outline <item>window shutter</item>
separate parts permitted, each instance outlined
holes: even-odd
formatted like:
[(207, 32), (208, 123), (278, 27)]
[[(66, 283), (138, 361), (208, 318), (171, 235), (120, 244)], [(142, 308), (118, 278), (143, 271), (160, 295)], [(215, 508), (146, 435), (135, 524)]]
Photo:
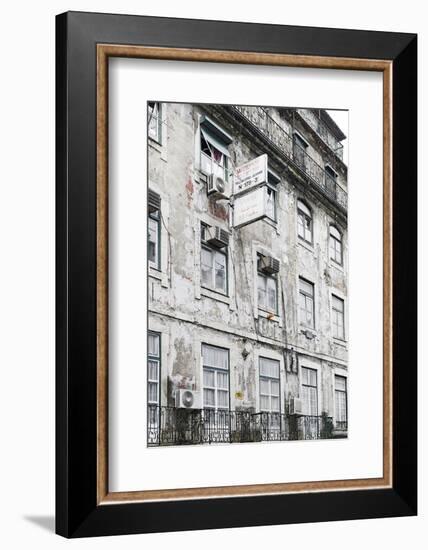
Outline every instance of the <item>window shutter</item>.
[(161, 207), (161, 199), (160, 195), (149, 189), (148, 194), (148, 202), (149, 212), (152, 212), (159, 211)]

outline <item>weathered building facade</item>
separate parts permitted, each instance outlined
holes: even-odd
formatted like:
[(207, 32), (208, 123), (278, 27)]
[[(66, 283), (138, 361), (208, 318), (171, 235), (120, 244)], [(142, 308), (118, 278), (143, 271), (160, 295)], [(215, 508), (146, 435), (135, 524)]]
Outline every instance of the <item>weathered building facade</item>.
[[(190, 443), (255, 441), (347, 436), (348, 348), (347, 306), (347, 168), (342, 159), (342, 142), (346, 137), (325, 110), (160, 103), (151, 103), (148, 110), (148, 288), (149, 325), (147, 379), (147, 433), (149, 445)], [(237, 187), (237, 173), (246, 162), (267, 157), (268, 176), (248, 190)], [(251, 208), (258, 208), (262, 214), (251, 222)], [(236, 223), (241, 214), (247, 217), (247, 223)]]

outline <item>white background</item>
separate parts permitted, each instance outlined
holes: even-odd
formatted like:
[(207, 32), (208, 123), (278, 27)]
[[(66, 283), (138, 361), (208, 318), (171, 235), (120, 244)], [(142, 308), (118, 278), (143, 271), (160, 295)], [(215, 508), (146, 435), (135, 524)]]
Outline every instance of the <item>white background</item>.
[[(420, 32), (420, 86), (426, 83), (427, 21), (422, 2), (414, 0), (404, 2), (362, 0), (355, 2), (307, 0), (303, 3), (268, 0), (254, 4), (224, 0), (208, 3), (166, 0), (152, 4), (133, 1), (70, 1), (40, 2), (19, 2), (4, 4), (0, 21), (2, 48), (2, 77), (0, 109), (0, 182), (2, 193), (0, 204), (0, 241), (2, 262), (0, 291), (1, 331), (0, 362), (2, 373), (0, 392), (1, 467), (0, 472), (0, 545), (6, 549), (39, 548), (48, 549), (69, 546), (76, 548), (136, 548), (147, 547), (185, 549), (202, 546), (207, 549), (239, 546), (257, 550), (269, 544), (279, 548), (304, 548), (354, 549), (383, 547), (394, 550), (426, 548), (427, 514), (427, 488), (425, 469), (420, 470), (420, 517), (414, 518), (296, 525), (83, 540), (68, 542), (53, 535), (54, 481), (54, 14), (70, 9), (273, 23), (413, 32)], [(421, 397), (428, 391), (425, 373), (420, 368), (420, 465), (426, 460), (426, 406)], [(426, 107), (421, 103), (419, 114), (421, 138), (425, 137)], [(427, 210), (426, 193), (420, 185), (420, 213)], [(423, 326), (420, 322), (421, 355), (420, 364), (424, 364)], [(423, 256), (420, 262), (420, 281), (426, 276)], [(425, 295), (421, 290), (419, 297), (421, 321)], [(426, 144), (420, 139), (419, 149), (421, 162)], [(421, 166), (419, 181), (424, 182), (425, 169)], [(419, 246), (421, 253), (426, 240), (421, 238)], [(421, 215), (420, 229), (426, 228)]]
[[(383, 137), (382, 114), (383, 85), (381, 72), (322, 70), (276, 67), (246, 67), (222, 64), (128, 59), (115, 59), (110, 62), (109, 163), (109, 234), (110, 296), (109, 363), (110, 491), (123, 491), (326, 480), (382, 477), (382, 235), (382, 149)], [(140, 214), (147, 199), (145, 141), (142, 128), (146, 128), (146, 103), (148, 99), (234, 104), (336, 107), (349, 110), (349, 154), (348, 189), (349, 229), (348, 233), (349, 251), (348, 309), (349, 313), (349, 436), (346, 440), (266, 443), (246, 445), (215, 445), (147, 448), (145, 439), (146, 423), (146, 348), (145, 344), (147, 299), (146, 290), (146, 258), (141, 244), (147, 232), (146, 218)]]

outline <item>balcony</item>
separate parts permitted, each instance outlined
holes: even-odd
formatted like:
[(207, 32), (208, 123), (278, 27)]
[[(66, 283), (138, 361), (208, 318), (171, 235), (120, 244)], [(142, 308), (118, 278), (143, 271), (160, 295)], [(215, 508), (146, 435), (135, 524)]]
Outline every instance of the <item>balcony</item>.
[(202, 409), (195, 410), (153, 405), (148, 405), (148, 417), (147, 440), (148, 446), (159, 446), (192, 444), (229, 443), (300, 440), (330, 439), (334, 437), (334, 427), (332, 418), (325, 415), (320, 416), (292, 415), (280, 413), (220, 410)]
[(253, 127), (255, 132), (259, 132), (289, 161), (305, 176), (309, 183), (343, 211), (347, 211), (347, 193), (338, 184), (338, 183), (325, 172), (325, 167), (318, 164), (316, 160), (309, 155), (305, 148), (296, 143), (284, 128), (275, 121), (263, 107), (233, 106), (232, 109), (242, 117), (246, 119)]

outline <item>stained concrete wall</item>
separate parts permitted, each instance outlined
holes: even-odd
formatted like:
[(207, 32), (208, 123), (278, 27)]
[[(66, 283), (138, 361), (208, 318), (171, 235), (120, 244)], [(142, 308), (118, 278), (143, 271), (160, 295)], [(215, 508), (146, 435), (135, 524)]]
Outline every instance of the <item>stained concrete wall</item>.
[[(230, 408), (259, 408), (258, 357), (263, 356), (280, 360), (281, 380), (281, 411), (285, 413), (290, 397), (300, 395), (300, 370), (302, 366), (316, 368), (319, 374), (319, 411), (334, 415), (334, 372), (347, 375), (347, 343), (334, 339), (332, 334), (331, 303), (332, 292), (345, 300), (345, 316), (347, 320), (347, 239), (346, 222), (338, 223), (334, 206), (328, 207), (317, 199), (310, 189), (299, 189), (283, 173), (277, 187), (277, 223), (264, 219), (239, 229), (231, 229), (229, 203), (208, 198), (205, 184), (199, 170), (199, 120), (206, 113), (235, 138), (229, 148), (232, 162), (235, 166), (261, 155), (260, 142), (256, 146), (252, 134), (231, 119), (219, 119), (215, 109), (187, 104), (163, 104), (164, 127), (162, 145), (149, 140), (149, 187), (161, 195), (162, 207), (160, 271), (149, 267), (149, 328), (162, 334), (162, 380), (161, 405), (172, 404), (173, 391), (180, 386), (202, 391), (201, 343), (206, 343), (230, 349)], [(229, 294), (225, 296), (202, 288), (200, 278), (201, 222), (218, 225), (231, 234), (228, 258)], [(278, 314), (270, 318), (257, 308), (257, 255), (260, 251), (280, 260)], [(315, 284), (315, 329), (309, 339), (299, 323), (298, 306), (298, 280), (301, 275)], [(303, 243), (297, 236), (297, 201), (303, 198), (313, 211), (314, 246)], [(329, 259), (329, 223), (339, 224), (344, 236), (344, 267), (335, 266)], [(287, 132), (291, 131), (290, 124), (278, 110), (270, 108), (269, 113)], [(319, 161), (325, 163), (330, 159), (322, 158), (322, 152), (314, 150)], [(279, 165), (270, 151), (269, 166)], [(306, 136), (313, 150), (317, 141), (310, 136)], [(340, 177), (344, 179), (346, 172), (344, 168)]]

